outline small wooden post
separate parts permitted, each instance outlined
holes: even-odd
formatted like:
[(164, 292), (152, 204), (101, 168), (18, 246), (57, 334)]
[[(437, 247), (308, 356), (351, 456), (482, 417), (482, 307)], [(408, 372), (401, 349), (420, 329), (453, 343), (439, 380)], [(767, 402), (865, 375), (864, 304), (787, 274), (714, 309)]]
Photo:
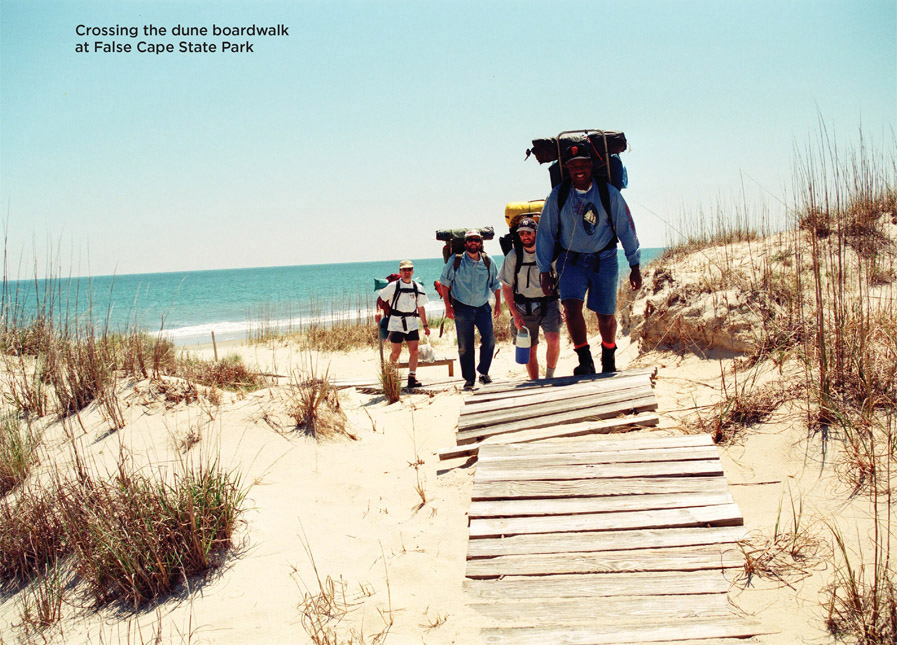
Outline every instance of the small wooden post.
[(214, 331), (211, 332), (213, 346), (214, 354), (214, 358), (215, 362), (218, 362), (218, 356), (216, 340)]
[(379, 322), (377, 328), (377, 332), (379, 343), (380, 362), (381, 368), (381, 372), (385, 364), (384, 363), (383, 340), (380, 331)]

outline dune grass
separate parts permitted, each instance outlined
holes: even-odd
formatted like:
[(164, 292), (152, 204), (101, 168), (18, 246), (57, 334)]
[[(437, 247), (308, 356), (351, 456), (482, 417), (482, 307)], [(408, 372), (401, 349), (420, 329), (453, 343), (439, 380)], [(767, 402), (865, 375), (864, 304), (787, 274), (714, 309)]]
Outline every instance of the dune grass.
[(332, 385), (327, 371), (319, 377), (313, 363), (309, 362), (310, 366), (304, 374), (294, 375), (286, 391), (287, 412), (298, 428), (303, 429), (305, 433), (317, 439), (332, 438), (338, 436), (344, 436), (354, 439), (358, 439), (349, 429), (346, 416), (341, 406), (337, 389)]
[(39, 437), (30, 424), (23, 422), (15, 413), (5, 413), (0, 418), (0, 496), (5, 495), (19, 485), (24, 482), (37, 459), (37, 449), (39, 442)]
[(56, 476), (51, 484), (25, 489), (19, 497), (0, 499), (0, 582), (6, 585), (21, 585), (70, 563), (79, 582), (84, 583), (97, 604), (118, 602), (137, 607), (172, 590), (184, 580), (219, 565), (223, 555), (232, 545), (231, 540), (246, 493), (238, 474), (221, 469), (215, 460), (184, 465), (171, 482), (122, 460), (117, 471), (109, 478), (82, 469), (77, 477)]
[[(836, 561), (833, 575), (823, 597), (829, 631), (838, 638), (869, 644), (892, 643), (897, 633), (897, 568), (891, 555), (893, 536), (892, 504), (897, 458), (894, 411), (897, 406), (897, 310), (894, 279), (897, 274), (897, 159), (893, 150), (875, 151), (861, 142), (846, 152), (836, 146), (822, 127), (818, 139), (804, 149), (796, 165), (792, 230), (766, 239), (766, 230), (745, 228), (743, 216), (708, 224), (667, 252), (645, 286), (656, 293), (674, 278), (662, 264), (694, 252), (723, 260), (709, 263), (708, 279), (690, 297), (702, 290), (719, 295), (719, 303), (745, 305), (758, 316), (756, 348), (735, 363), (739, 380), (723, 373), (720, 403), (697, 415), (698, 426), (723, 441), (733, 437), (743, 428), (761, 422), (786, 399), (798, 403), (805, 412), (809, 438), (826, 443), (837, 441), (836, 458), (830, 464), (853, 496), (864, 496), (869, 501), (874, 528), (870, 546), (861, 553), (852, 552), (835, 524), (830, 527)], [(750, 369), (770, 363), (778, 367), (779, 382), (759, 384)], [(746, 270), (729, 262), (734, 244), (743, 244), (753, 262)], [(782, 369), (785, 364), (797, 364), (802, 372), (802, 383), (789, 382)], [(756, 557), (754, 564), (762, 570), (765, 561)], [(764, 556), (780, 550), (776, 548), (760, 550)]]

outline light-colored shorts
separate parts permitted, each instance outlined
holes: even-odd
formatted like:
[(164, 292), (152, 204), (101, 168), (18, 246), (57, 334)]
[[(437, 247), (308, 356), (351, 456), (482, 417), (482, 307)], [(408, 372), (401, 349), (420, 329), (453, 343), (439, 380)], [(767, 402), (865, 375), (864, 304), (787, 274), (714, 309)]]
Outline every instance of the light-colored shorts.
[(562, 251), (557, 260), (558, 284), (561, 300), (571, 299), (585, 301), (588, 309), (598, 314), (614, 315), (616, 307), (616, 296), (619, 272), (616, 248), (605, 252), (587, 254)]

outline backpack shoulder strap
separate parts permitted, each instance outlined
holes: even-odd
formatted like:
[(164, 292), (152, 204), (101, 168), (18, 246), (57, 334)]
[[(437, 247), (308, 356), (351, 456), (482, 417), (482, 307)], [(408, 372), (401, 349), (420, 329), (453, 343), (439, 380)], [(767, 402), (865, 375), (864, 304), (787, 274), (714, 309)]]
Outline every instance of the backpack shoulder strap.
[(557, 230), (557, 242), (559, 245), (562, 238), (562, 225), (563, 219), (561, 216), (562, 209), (567, 200), (572, 184), (570, 180), (564, 180), (559, 186), (557, 198), (557, 221), (558, 225)]
[(400, 281), (394, 281), (395, 287), (394, 294), (392, 298), (391, 304), (390, 306), (391, 310), (396, 310), (396, 305), (401, 293), (400, 285), (397, 283)]
[(557, 201), (559, 214), (567, 199), (572, 185), (569, 180), (564, 180), (560, 185)]
[(515, 267), (513, 277), (513, 283), (512, 288), (515, 295), (517, 292), (519, 272), (523, 264), (523, 252), (522, 243), (519, 242), (519, 238), (517, 238), (514, 245), (515, 257)]
[(457, 272), (461, 264), (463, 258), (463, 254), (456, 254), (454, 258), (453, 265), (454, 270)]
[(487, 270), (487, 273), (491, 268), (491, 260), (490, 258), (485, 252), (481, 251), (481, 256), (483, 260), (485, 266)]
[(612, 239), (610, 244), (616, 246), (618, 239), (615, 228), (611, 207), (608, 185), (605, 181), (597, 181), (600, 199), (603, 206), (608, 217), (609, 224), (612, 232)]

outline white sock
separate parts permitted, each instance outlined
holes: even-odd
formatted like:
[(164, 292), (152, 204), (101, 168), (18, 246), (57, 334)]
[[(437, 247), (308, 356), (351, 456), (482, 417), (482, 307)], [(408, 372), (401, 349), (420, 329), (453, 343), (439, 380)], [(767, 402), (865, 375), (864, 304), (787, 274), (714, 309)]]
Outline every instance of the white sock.
[(552, 378), (554, 377), (555, 369), (557, 368), (551, 367), (546, 367), (546, 373), (545, 378)]

